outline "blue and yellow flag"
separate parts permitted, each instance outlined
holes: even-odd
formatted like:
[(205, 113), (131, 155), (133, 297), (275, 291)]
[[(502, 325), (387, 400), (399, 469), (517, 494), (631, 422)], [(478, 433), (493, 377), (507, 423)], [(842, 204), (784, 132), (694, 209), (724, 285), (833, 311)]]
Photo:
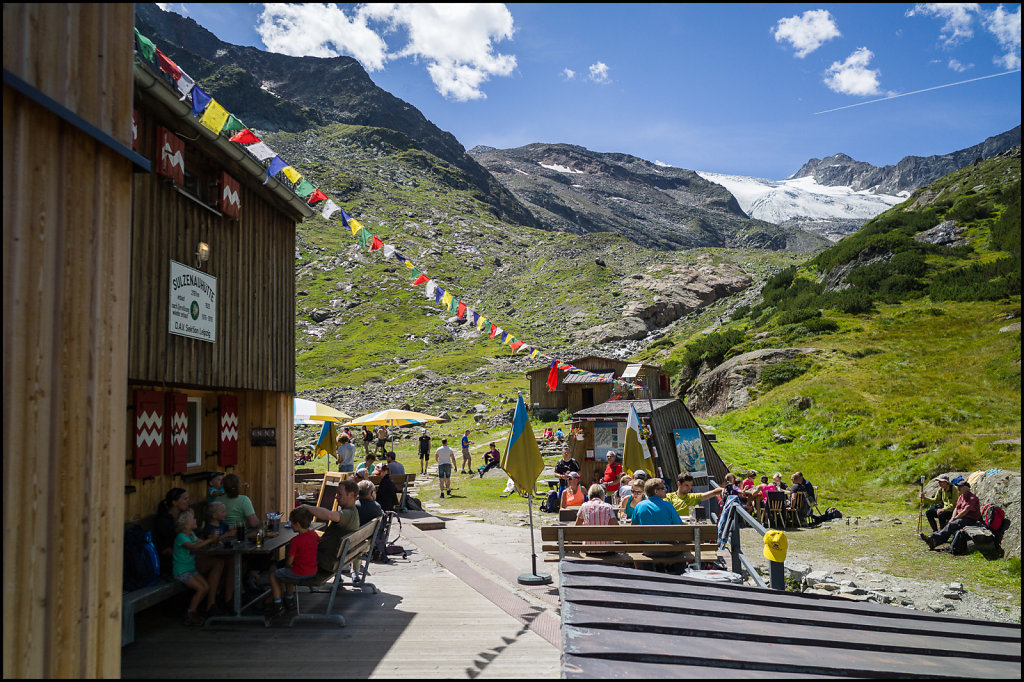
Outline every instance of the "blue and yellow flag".
[(512, 427), (505, 453), (502, 457), (500, 466), (512, 480), (516, 489), (520, 494), (529, 495), (534, 493), (537, 478), (543, 470), (544, 465), (534, 433), (528, 419), (526, 407), (520, 394), (514, 414)]
[(316, 457), (320, 458), (326, 455), (336, 457), (337, 437), (335, 430), (335, 422), (331, 421), (325, 421), (322, 428), (316, 447)]

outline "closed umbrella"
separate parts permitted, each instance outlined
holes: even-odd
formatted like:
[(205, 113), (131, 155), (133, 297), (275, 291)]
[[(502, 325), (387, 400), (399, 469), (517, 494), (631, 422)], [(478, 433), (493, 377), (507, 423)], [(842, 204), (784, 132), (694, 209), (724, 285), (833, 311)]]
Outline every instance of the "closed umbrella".
[(294, 403), (294, 423), (299, 424), (309, 424), (321, 422), (342, 422), (352, 417), (334, 408), (307, 399), (295, 398)]

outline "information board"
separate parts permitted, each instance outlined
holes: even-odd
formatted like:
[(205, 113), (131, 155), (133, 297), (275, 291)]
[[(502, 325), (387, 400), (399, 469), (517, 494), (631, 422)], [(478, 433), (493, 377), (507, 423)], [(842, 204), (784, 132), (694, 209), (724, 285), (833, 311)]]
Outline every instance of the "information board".
[(216, 342), (217, 278), (208, 274), (172, 260), (170, 264), (169, 308), (169, 333), (209, 342)]

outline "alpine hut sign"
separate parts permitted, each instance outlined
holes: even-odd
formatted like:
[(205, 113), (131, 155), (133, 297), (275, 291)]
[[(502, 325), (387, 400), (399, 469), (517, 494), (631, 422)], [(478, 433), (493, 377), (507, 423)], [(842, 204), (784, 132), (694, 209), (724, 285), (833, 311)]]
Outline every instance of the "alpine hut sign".
[(169, 332), (175, 334), (209, 342), (216, 342), (217, 278), (172, 260), (170, 266)]

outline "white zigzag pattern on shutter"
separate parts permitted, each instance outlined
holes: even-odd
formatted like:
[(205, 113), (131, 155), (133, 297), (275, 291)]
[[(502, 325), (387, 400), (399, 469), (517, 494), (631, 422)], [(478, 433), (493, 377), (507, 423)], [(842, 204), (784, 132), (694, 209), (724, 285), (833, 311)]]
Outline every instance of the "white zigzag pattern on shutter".
[(148, 445), (162, 445), (162, 431), (160, 427), (160, 416), (156, 413), (144, 412), (137, 416), (136, 439), (137, 446)]
[(230, 186), (225, 185), (222, 194), (222, 199), (226, 199), (229, 203), (234, 205), (236, 207), (240, 207), (240, 201), (238, 193), (232, 190)]
[(161, 152), (162, 156), (162, 160), (167, 160), (171, 167), (177, 167), (184, 173), (184, 164), (183, 157), (180, 151), (175, 151), (171, 154), (171, 148), (169, 144), (165, 142)]
[(237, 430), (238, 421), (237, 414), (231, 413), (226, 413), (221, 418), (221, 441), (233, 440), (238, 441), (238, 428)]
[(175, 414), (172, 420), (172, 444), (179, 445), (187, 442), (188, 427), (187, 420), (187, 414), (180, 412)]

